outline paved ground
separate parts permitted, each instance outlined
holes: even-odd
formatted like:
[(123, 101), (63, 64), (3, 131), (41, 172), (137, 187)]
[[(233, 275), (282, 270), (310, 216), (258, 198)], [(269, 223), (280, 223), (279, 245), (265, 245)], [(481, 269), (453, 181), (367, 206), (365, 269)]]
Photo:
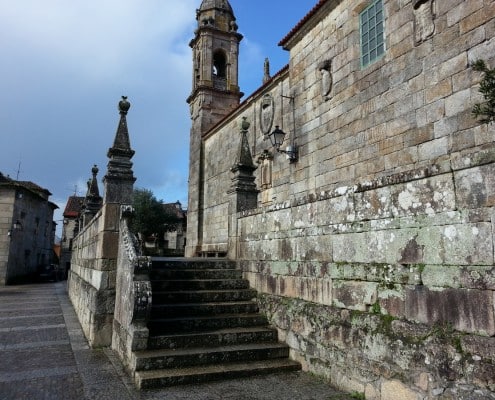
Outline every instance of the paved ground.
[(108, 349), (89, 349), (66, 292), (65, 282), (32, 285), (0, 287), (0, 399), (59, 400), (73, 400), (114, 399), (121, 400), (136, 399), (151, 400), (155, 399), (176, 400), (262, 400), (350, 400), (350, 396), (337, 392), (326, 384), (310, 375), (300, 372), (198, 385), (175, 387), (152, 391), (137, 392), (113, 352)]

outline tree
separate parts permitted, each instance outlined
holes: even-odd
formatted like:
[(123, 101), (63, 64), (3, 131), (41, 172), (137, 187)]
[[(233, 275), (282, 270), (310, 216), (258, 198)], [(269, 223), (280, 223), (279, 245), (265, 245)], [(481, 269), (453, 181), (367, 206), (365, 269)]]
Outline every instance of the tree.
[(136, 188), (133, 193), (133, 202), (134, 214), (131, 222), (130, 227), (133, 232), (137, 233), (144, 245), (145, 239), (155, 234), (158, 239), (163, 238), (164, 233), (173, 229), (178, 221), (177, 216), (169, 212), (160, 201), (156, 199), (151, 190)]
[(474, 105), (472, 112), (476, 118), (480, 118), (480, 123), (489, 124), (495, 121), (495, 69), (490, 69), (487, 65), (484, 60), (478, 60), (473, 65), (473, 69), (476, 71), (482, 72), (484, 75), (480, 83), (479, 91), (483, 96), (485, 101)]

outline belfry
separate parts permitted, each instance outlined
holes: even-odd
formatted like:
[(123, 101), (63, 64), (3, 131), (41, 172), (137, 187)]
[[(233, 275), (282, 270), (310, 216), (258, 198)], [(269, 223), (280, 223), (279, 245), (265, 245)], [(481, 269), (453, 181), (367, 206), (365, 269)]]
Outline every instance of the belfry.
[(212, 127), (238, 107), (243, 94), (240, 90), (238, 84), (238, 66), (239, 46), (242, 36), (238, 31), (238, 27), (234, 13), (228, 0), (203, 0), (200, 8), (196, 10), (197, 27), (194, 39), (189, 43), (192, 49), (193, 63), (192, 92), (187, 100), (189, 105), (192, 123), (190, 132), (189, 195), (189, 211), (188, 220), (192, 222), (192, 229), (187, 233), (190, 239), (186, 248), (186, 256), (197, 256), (197, 249), (201, 242), (201, 225), (196, 222), (202, 219), (203, 207), (202, 163), (203, 158), (203, 138)]

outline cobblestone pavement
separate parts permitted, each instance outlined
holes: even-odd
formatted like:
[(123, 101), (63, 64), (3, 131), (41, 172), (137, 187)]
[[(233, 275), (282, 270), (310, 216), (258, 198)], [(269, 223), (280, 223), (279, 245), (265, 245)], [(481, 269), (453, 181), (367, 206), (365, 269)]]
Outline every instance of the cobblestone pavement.
[(303, 372), (281, 374), (197, 385), (174, 387), (150, 391), (137, 391), (113, 351), (109, 349), (90, 349), (85, 338), (67, 295), (65, 282), (30, 285), (0, 287), (0, 400), (18, 399), (41, 400), (76, 400), (111, 399), (124, 400), (133, 399), (152, 400), (156, 399), (175, 400), (283, 400), (350, 400), (350, 396), (338, 392), (323, 382)]

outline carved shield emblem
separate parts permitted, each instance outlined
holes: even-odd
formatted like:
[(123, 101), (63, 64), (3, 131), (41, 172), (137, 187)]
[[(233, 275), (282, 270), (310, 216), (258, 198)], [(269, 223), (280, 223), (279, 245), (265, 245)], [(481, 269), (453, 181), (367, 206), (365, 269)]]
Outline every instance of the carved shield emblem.
[(269, 94), (265, 94), (261, 100), (260, 115), (260, 125), (262, 133), (266, 135), (270, 133), (273, 124), (274, 116), (274, 109), (275, 109), (273, 97)]
[(417, 45), (423, 42), (429, 38), (434, 34), (435, 30), (435, 25), (434, 18), (435, 20), (434, 7), (433, 0), (416, 0), (414, 3), (414, 26), (415, 44)]

